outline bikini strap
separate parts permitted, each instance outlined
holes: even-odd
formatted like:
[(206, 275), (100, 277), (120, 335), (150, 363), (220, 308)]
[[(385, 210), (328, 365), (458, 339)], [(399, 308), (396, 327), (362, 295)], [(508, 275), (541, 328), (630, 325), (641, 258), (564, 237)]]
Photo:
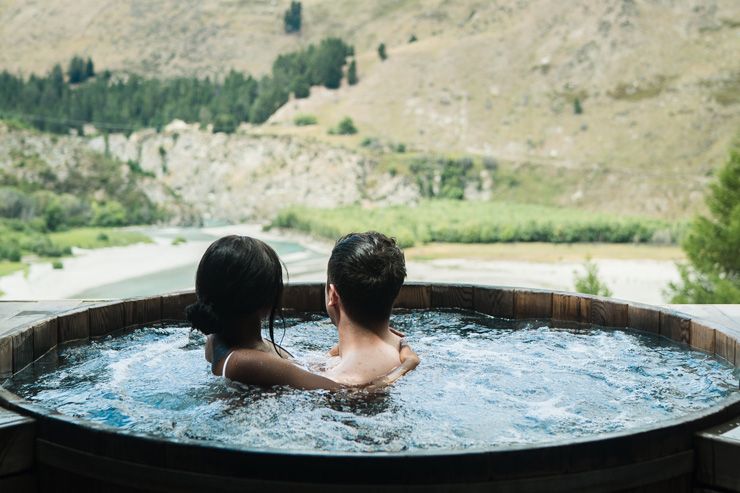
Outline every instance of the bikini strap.
[(222, 369), (222, 377), (224, 378), (228, 378), (226, 375), (227, 365), (231, 356), (234, 354), (234, 351), (232, 351), (226, 356)]

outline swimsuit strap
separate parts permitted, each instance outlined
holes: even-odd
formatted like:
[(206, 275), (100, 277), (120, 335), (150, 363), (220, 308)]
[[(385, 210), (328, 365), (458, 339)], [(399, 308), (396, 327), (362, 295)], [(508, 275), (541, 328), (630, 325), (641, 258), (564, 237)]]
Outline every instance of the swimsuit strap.
[(223, 367), (222, 370), (222, 377), (224, 378), (228, 378), (226, 375), (227, 365), (231, 356), (234, 354), (234, 351), (233, 351), (229, 353), (224, 361)]

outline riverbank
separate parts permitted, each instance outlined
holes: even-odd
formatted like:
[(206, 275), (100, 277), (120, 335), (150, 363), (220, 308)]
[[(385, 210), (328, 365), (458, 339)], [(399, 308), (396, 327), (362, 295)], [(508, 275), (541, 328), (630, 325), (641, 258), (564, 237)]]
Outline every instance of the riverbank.
[[(270, 242), (280, 252), (284, 262), (292, 267), (288, 272), (309, 275), (325, 266), (327, 256), (325, 246), (308, 241), (317, 251), (277, 234), (263, 232), (261, 225), (247, 224), (208, 228), (144, 228), (135, 233), (146, 238), (147, 242), (132, 245), (90, 249), (73, 248), (73, 256), (60, 259), (64, 268), (54, 269), (52, 260), (38, 260), (16, 269), (7, 269), (10, 274), (0, 277), (0, 299), (11, 300), (40, 300), (78, 298), (105, 298), (148, 295), (160, 288), (163, 292), (181, 289), (193, 289), (195, 269), (202, 255), (210, 243), (219, 237), (230, 234), (249, 235)], [(162, 276), (178, 277), (176, 279), (161, 279)]]
[[(333, 242), (312, 238), (300, 233), (279, 230), (263, 231), (261, 225), (248, 224), (196, 229), (169, 228), (145, 230), (153, 243), (91, 250), (75, 249), (75, 256), (64, 259), (64, 269), (54, 270), (50, 263), (36, 263), (26, 269), (0, 278), (0, 290), (5, 292), (4, 299), (60, 299), (73, 297), (98, 298), (145, 295), (158, 291), (162, 292), (193, 288), (195, 267), (206, 248), (214, 239), (229, 234), (249, 235), (270, 242), (277, 249), (286, 265), (290, 281), (325, 281), (326, 266)], [(601, 279), (612, 289), (615, 297), (649, 303), (666, 303), (663, 293), (669, 282), (679, 280), (675, 262), (682, 259), (681, 251), (674, 247), (593, 244), (557, 245), (541, 243), (483, 245), (435, 244), (406, 250), (409, 281), (430, 281), (489, 284), (573, 291), (574, 274), (583, 274), (583, 263), (588, 256), (598, 266)], [(188, 241), (173, 245), (173, 239), (184, 235)]]

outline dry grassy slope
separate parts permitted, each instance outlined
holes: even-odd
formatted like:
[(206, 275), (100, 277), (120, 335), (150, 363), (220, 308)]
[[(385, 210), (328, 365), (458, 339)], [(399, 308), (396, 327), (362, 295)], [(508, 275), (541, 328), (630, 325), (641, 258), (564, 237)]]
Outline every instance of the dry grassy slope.
[[(288, 124), (294, 113), (313, 113), (329, 126), (345, 115), (352, 116), (364, 134), (386, 137), (421, 149), (452, 150), (485, 154), (516, 163), (529, 162), (540, 165), (545, 175), (560, 167), (578, 170), (606, 169), (610, 172), (575, 173), (574, 180), (556, 199), (560, 203), (668, 216), (685, 215), (701, 200), (707, 172), (723, 162), (730, 142), (740, 129), (740, 102), (722, 105), (714, 97), (724, 80), (740, 87), (740, 28), (740, 2), (717, 2), (713, 7), (669, 6), (664, 2), (605, 2), (596, 7), (594, 2), (530, 2), (523, 10), (493, 19), (485, 31), (457, 37), (440, 36), (420, 39), (417, 43), (391, 46), (389, 59), (381, 64), (373, 52), (359, 58), (361, 84), (334, 93), (323, 92), (306, 101), (295, 101), (283, 108), (272, 120)], [(584, 114), (575, 116), (572, 101), (577, 94), (583, 102)]]
[(304, 11), (304, 28), (301, 35), (284, 35), (282, 16), (290, 0), (53, 0), (3, 0), (0, 5), (0, 67), (26, 72), (45, 72), (55, 62), (65, 62), (75, 54), (92, 55), (100, 67), (141, 72), (151, 75), (221, 73), (233, 67), (259, 74), (267, 71), (276, 55), (331, 35), (340, 36), (355, 43), (360, 52), (376, 47), (380, 39), (393, 45), (405, 42), (413, 31), (422, 37), (462, 35), (485, 28), (488, 22), (479, 12), (497, 10), (484, 1), (459, 1), (375, 0), (368, 2), (353, 0), (302, 0)]
[[(512, 163), (534, 163), (545, 177), (566, 171), (574, 177), (553, 199), (561, 203), (666, 215), (684, 215), (700, 198), (708, 171), (722, 162), (729, 143), (740, 127), (740, 103), (722, 104), (714, 97), (724, 82), (740, 94), (740, 3), (735, 0), (578, 0), (568, 1), (382, 0), (367, 2), (340, 0), (304, 0), (304, 34), (290, 37), (282, 33), (282, 14), (288, 1), (108, 0), (5, 0), (0, 7), (0, 67), (40, 71), (77, 53), (93, 56), (100, 66), (158, 75), (218, 73), (232, 67), (258, 73), (266, 71), (275, 55), (331, 34), (350, 40), (357, 48), (361, 84), (336, 91), (314, 90), (310, 100), (291, 102), (273, 117), (271, 131), (312, 134), (326, 139), (326, 129), (347, 114), (354, 118), (360, 128), (361, 136), (377, 136), (423, 150), (484, 153)], [(299, 111), (318, 115), (320, 127), (296, 130), (290, 122)], [(381, 64), (374, 50), (380, 40), (387, 43), (390, 58)], [(577, 94), (583, 102), (584, 114), (574, 116), (572, 101)], [(412, 32), (420, 39), (416, 44), (406, 42)]]

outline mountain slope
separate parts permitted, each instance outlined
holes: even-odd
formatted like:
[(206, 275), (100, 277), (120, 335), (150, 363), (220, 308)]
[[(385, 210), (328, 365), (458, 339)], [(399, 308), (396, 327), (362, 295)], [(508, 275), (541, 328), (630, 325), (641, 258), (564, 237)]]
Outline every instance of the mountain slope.
[[(735, 0), (622, 0), (557, 2), (553, 0), (489, 1), (461, 0), (385, 0), (366, 2), (343, 0), (303, 0), (304, 32), (299, 35), (284, 35), (281, 16), (289, 2), (221, 0), (73, 0), (7, 0), (0, 7), (0, 68), (42, 72), (76, 54), (94, 57), (97, 66), (164, 77), (179, 74), (220, 74), (233, 67), (256, 74), (265, 73), (276, 55), (333, 34), (356, 45), (360, 84), (335, 91), (313, 88), (311, 98), (288, 102), (260, 132), (308, 136), (335, 143), (326, 131), (344, 116), (352, 116), (361, 135), (339, 141), (355, 147), (366, 137), (405, 144), (408, 149), (423, 152), (482, 154), (514, 169), (526, 169), (532, 180), (552, 181), (552, 176), (567, 176), (567, 183), (554, 192), (555, 203), (672, 217), (688, 215), (698, 203), (712, 170), (721, 164), (740, 124), (740, 3)], [(299, 113), (316, 114), (319, 126), (297, 129), (291, 121)], [(375, 50), (379, 42), (386, 42), (389, 58), (381, 63)], [(419, 39), (409, 44), (412, 33)]]

